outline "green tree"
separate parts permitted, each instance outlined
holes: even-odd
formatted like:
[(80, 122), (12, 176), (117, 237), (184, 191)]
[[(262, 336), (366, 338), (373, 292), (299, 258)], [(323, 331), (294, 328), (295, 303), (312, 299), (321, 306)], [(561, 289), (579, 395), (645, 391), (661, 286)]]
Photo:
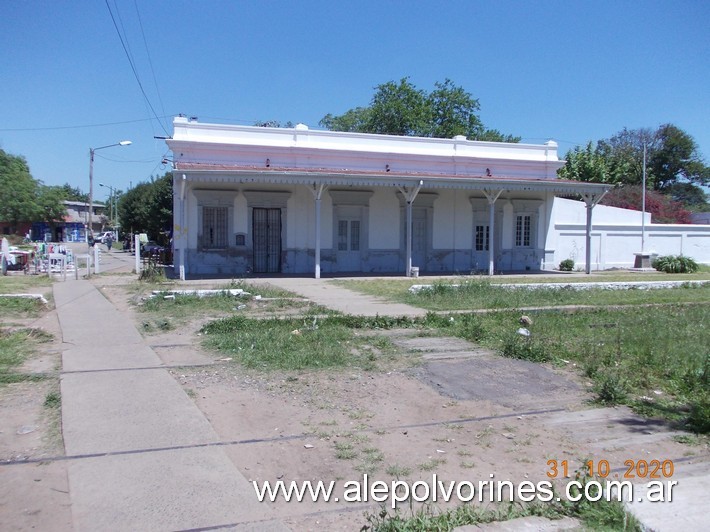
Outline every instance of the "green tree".
[(88, 203), (89, 199), (89, 195), (77, 187), (73, 187), (68, 183), (66, 183), (60, 187), (64, 191), (66, 198), (64, 199), (71, 201), (76, 201), (86, 203)]
[(565, 166), (559, 170), (558, 174), (561, 178), (565, 179), (589, 182), (605, 183), (609, 181), (609, 174), (606, 159), (590, 141), (584, 150), (578, 146), (568, 152), (565, 158), (566, 159)]
[[(566, 159), (570, 164), (560, 171), (560, 176), (576, 179), (580, 176), (589, 177), (596, 181), (628, 185), (640, 185), (643, 179), (644, 147), (646, 151), (646, 188), (666, 192), (673, 184), (686, 182), (697, 185), (703, 185), (710, 182), (710, 170), (699, 154), (697, 145), (691, 135), (671, 124), (663, 124), (656, 131), (646, 128), (632, 130), (624, 129), (610, 138), (597, 141), (596, 149), (590, 149), (589, 144), (585, 153), (578, 149), (568, 152)], [(582, 162), (583, 158), (597, 170), (580, 174), (575, 173), (572, 168), (576, 162)], [(602, 165), (599, 158), (603, 160), (605, 171), (603, 175), (598, 171)]]
[(282, 125), (281, 121), (273, 120), (269, 120), (267, 121), (258, 121), (254, 123), (254, 126), (260, 127), (289, 128), (293, 128), (294, 126), (292, 122), (288, 121)]
[(173, 177), (171, 172), (167, 172), (164, 176), (157, 178), (152, 178), (150, 182), (143, 182), (120, 196), (118, 202), (118, 213), (122, 229), (127, 232), (137, 233), (144, 232), (148, 234), (151, 239), (161, 241), (166, 239), (162, 235), (168, 232), (172, 226), (173, 209), (172, 194), (172, 183)]
[(708, 195), (699, 187), (691, 183), (683, 182), (678, 182), (664, 188), (663, 192), (669, 195), (675, 201), (682, 203), (687, 208), (692, 211), (705, 211), (710, 206), (708, 203)]
[(0, 203), (0, 220), (4, 221), (16, 226), (19, 222), (30, 222), (34, 220), (38, 213), (36, 201), (38, 192), (39, 184), (32, 176), (28, 165), (24, 157), (12, 155), (0, 149), (0, 189), (2, 193), (2, 199)]
[(448, 79), (441, 83), (437, 82), (433, 91), (429, 93), (416, 87), (405, 77), (398, 82), (390, 81), (377, 86), (369, 106), (352, 108), (339, 116), (328, 114), (318, 123), (323, 127), (332, 130), (410, 136), (449, 138), (458, 135), (464, 135), (471, 140), (519, 142), (520, 138), (501, 134), (499, 131), (485, 128), (478, 115), (480, 104), (472, 95)]
[(662, 190), (676, 183), (681, 179), (697, 184), (704, 185), (710, 183), (710, 170), (700, 156), (697, 145), (692, 136), (672, 124), (666, 124), (659, 127), (655, 135), (655, 145), (650, 155), (649, 162), (649, 169), (654, 178), (656, 190)]
[(48, 186), (40, 185), (38, 195), (36, 200), (37, 210), (37, 216), (39, 220), (47, 222), (50, 226), (54, 235), (56, 223), (64, 221), (67, 212), (64, 202), (67, 197), (64, 187), (52, 186)]

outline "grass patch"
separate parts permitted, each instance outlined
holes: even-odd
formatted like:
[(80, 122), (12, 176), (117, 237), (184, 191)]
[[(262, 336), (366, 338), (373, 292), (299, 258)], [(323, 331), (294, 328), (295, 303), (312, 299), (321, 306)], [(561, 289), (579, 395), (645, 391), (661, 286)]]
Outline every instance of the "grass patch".
[(46, 275), (13, 275), (1, 276), (0, 274), (0, 293), (6, 294), (11, 293), (24, 293), (37, 288), (49, 288), (52, 284), (52, 278)]
[[(416, 283), (411, 281), (389, 280), (377, 280), (333, 281), (351, 289), (434, 311), (519, 308), (541, 306), (584, 305), (625, 305), (682, 303), (710, 303), (710, 285), (700, 286), (689, 286), (683, 289), (666, 289), (644, 290), (637, 289), (617, 290), (592, 289), (586, 290), (543, 288), (531, 290), (501, 287), (487, 278), (470, 279), (461, 278), (433, 282), (433, 288), (413, 294), (408, 291), (409, 287)], [(641, 280), (665, 280), (694, 279), (694, 275), (677, 274), (648, 277)], [(574, 277), (562, 281), (567, 284), (573, 282), (590, 282), (589, 277)], [(452, 288), (450, 284), (459, 284), (459, 288)], [(506, 277), (504, 281), (509, 282), (514, 281)], [(597, 278), (593, 280), (604, 281), (609, 280)], [(708, 278), (708, 274), (702, 274), (704, 278)], [(531, 279), (524, 279), (526, 283)]]
[(44, 406), (48, 408), (55, 409), (59, 408), (61, 405), (61, 397), (58, 391), (51, 391), (45, 396)]
[(0, 329), (0, 384), (4, 384), (34, 380), (42, 380), (42, 376), (33, 375), (17, 372), (16, 370), (34, 351), (35, 346), (39, 343), (50, 341), (52, 336), (38, 329), (23, 329), (10, 331), (5, 329)]
[[(252, 320), (239, 316), (213, 322), (202, 329), (206, 345), (234, 357), (247, 367), (273, 369), (291, 369), (353, 367), (375, 369), (395, 359), (389, 351), (378, 353), (372, 350), (373, 337), (355, 333), (362, 329), (416, 328), (427, 334), (459, 337), (493, 349), (506, 356), (538, 362), (576, 365), (593, 383), (599, 402), (606, 404), (627, 404), (643, 415), (664, 417), (693, 432), (710, 433), (710, 355), (707, 350), (710, 340), (710, 305), (666, 305), (650, 307), (599, 308), (570, 311), (546, 310), (526, 313), (532, 317), (531, 336), (525, 337), (518, 334), (520, 313), (512, 310), (489, 313), (444, 315), (430, 313), (424, 318), (386, 317), (330, 316), (323, 318)], [(670, 289), (666, 292), (696, 292), (696, 290)]]
[(46, 309), (46, 307), (39, 299), (8, 297), (0, 297), (0, 317), (36, 317), (40, 315), (42, 311)]
[[(311, 368), (355, 367), (363, 369), (374, 369), (379, 362), (388, 360), (389, 353), (375, 353), (372, 349), (373, 338), (354, 334), (355, 318), (334, 316), (324, 318), (308, 317), (297, 319), (279, 319), (275, 318), (259, 320), (250, 319), (243, 316), (234, 316), (207, 324), (201, 331), (205, 336), (205, 345), (234, 357), (246, 367), (255, 368), (296, 370)], [(361, 322), (357, 328), (364, 327)]]
[(621, 309), (602, 309), (571, 311), (543, 311), (528, 313), (533, 319), (530, 338), (517, 335), (520, 313), (513, 311), (445, 316), (429, 315), (424, 321), (440, 334), (460, 337), (493, 348), (506, 356), (538, 362), (573, 363), (593, 382), (599, 402), (606, 404), (627, 404), (640, 413), (649, 416), (659, 416), (682, 423), (689, 430), (700, 433), (710, 433), (710, 355), (706, 347), (710, 344), (710, 305), (668, 305), (656, 307), (632, 307)]

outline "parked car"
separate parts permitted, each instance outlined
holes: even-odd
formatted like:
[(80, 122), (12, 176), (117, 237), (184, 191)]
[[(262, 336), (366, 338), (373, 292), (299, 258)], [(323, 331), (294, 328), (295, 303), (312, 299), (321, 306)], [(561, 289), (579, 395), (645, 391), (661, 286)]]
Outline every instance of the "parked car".
[(94, 241), (98, 243), (105, 244), (110, 235), (111, 239), (115, 241), (114, 234), (114, 233), (110, 231), (105, 231), (107, 232), (102, 232), (95, 235), (94, 237)]
[(141, 252), (145, 254), (159, 254), (164, 252), (165, 248), (154, 241), (149, 241), (142, 245)]

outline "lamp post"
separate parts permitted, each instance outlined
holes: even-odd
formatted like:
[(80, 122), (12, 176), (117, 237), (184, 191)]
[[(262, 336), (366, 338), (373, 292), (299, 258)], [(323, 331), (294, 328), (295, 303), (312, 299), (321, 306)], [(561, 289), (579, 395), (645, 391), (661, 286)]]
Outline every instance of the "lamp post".
[(90, 148), (90, 162), (89, 185), (89, 199), (87, 241), (88, 243), (88, 235), (93, 232), (93, 221), (92, 217), (93, 211), (93, 171), (94, 155), (95, 151), (106, 148), (117, 146), (126, 146), (133, 143), (129, 140), (124, 140), (116, 143), (95, 148)]
[(110, 198), (109, 198), (111, 214), (111, 219), (113, 226), (114, 231), (117, 226), (117, 204), (116, 189), (110, 185), (106, 185), (102, 183), (99, 183), (99, 186), (111, 189), (110, 190)]

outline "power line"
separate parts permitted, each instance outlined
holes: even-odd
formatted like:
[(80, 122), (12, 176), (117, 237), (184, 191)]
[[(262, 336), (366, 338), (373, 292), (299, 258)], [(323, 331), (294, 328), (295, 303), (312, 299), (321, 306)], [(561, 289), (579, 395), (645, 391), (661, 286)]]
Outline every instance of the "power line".
[(165, 111), (155, 73), (144, 30), (142, 23), (142, 21), (138, 7), (137, 0), (134, 0), (134, 4), (144, 44), (154, 83), (156, 91), (163, 115), (165, 115)]
[(115, 28), (117, 32), (118, 36), (135, 77), (144, 98), (151, 111), (165, 133), (166, 135), (170, 135), (167, 130), (160, 120), (147, 95), (144, 89), (134, 63), (128, 50), (127, 45), (122, 36), (110, 6), (108, 0), (104, 0), (108, 9)]
[[(76, 129), (97, 127), (101, 127), (134, 123), (150, 121), (153, 121), (153, 118), (142, 119), (137, 119), (125, 121), (81, 125), (59, 126), (28, 128), (0, 128), (0, 131), (14, 132), (29, 131), (49, 131), (53, 130)], [(160, 118), (167, 118), (175, 115), (165, 115)]]

